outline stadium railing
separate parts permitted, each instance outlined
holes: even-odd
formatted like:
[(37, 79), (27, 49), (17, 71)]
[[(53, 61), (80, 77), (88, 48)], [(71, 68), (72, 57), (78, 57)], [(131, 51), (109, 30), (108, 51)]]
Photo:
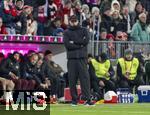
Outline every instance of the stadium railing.
[(97, 56), (99, 54), (103, 52), (107, 53), (110, 59), (117, 59), (125, 55), (124, 54), (125, 49), (130, 48), (132, 49), (134, 53), (144, 53), (145, 55), (149, 55), (150, 53), (150, 42), (144, 42), (128, 41), (90, 41), (89, 44), (88, 48), (88, 52), (92, 54), (93, 56)]

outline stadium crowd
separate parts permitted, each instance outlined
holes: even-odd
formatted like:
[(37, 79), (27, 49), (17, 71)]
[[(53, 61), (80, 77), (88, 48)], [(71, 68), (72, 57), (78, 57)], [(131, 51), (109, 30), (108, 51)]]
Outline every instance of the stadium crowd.
[[(94, 39), (101, 41), (129, 41), (150, 42), (150, 0), (31, 0), (2, 0), (0, 3), (0, 34), (15, 35), (13, 34), (26, 35), (33, 35), (56, 36), (63, 36), (64, 31), (66, 30), (69, 25), (69, 17), (73, 15), (77, 16), (80, 25), (88, 29), (91, 34), (89, 35), (94, 35)], [(23, 56), (23, 55), (17, 52), (10, 54), (6, 57), (1, 53), (0, 56), (0, 79), (1, 85), (4, 91), (3, 98), (1, 99), (7, 100), (7, 98), (14, 99), (7, 96), (12, 93), (12, 90), (43, 90), (51, 89), (50, 98), (50, 102), (55, 104), (58, 98), (63, 97), (64, 88), (68, 86), (68, 77), (61, 67), (52, 60), (52, 52), (48, 50), (44, 52), (39, 52), (29, 51), (29, 53)], [(88, 62), (89, 67), (88, 68), (90, 76), (91, 85), (91, 89), (99, 95), (99, 98), (103, 98), (102, 90), (106, 87), (106, 90), (111, 90), (116, 91), (116, 88), (120, 87), (127, 88), (132, 88), (136, 85), (137, 86), (145, 84), (143, 78), (144, 73), (142, 63), (142, 59), (134, 57), (132, 50), (126, 49), (124, 58), (119, 58), (117, 65), (117, 79), (113, 79), (115, 74), (115, 70), (114, 70), (110, 61), (107, 54), (103, 53), (96, 57), (89, 55)]]

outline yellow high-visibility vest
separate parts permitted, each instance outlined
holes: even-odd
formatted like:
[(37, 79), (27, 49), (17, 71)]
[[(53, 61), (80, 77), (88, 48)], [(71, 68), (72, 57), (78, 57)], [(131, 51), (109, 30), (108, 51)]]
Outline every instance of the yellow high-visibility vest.
[(110, 60), (107, 60), (103, 63), (101, 63), (94, 59), (92, 59), (91, 62), (95, 70), (95, 73), (98, 78), (105, 78), (107, 80), (111, 79), (110, 78), (110, 76), (106, 76), (106, 74), (109, 70), (111, 62), (110, 64)]
[(126, 61), (124, 58), (120, 58), (119, 60), (118, 58), (118, 63), (120, 64), (122, 71), (123, 76), (124, 74), (125, 76), (126, 72), (130, 72), (129, 79), (130, 80), (134, 80), (137, 75), (137, 71), (139, 66), (139, 60), (136, 58), (132, 58), (134, 59), (130, 61)]

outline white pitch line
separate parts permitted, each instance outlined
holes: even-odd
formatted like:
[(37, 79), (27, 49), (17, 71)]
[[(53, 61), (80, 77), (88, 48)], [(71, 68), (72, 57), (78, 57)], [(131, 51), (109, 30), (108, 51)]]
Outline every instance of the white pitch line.
[[(113, 109), (111, 108), (115, 109), (113, 108), (119, 109), (117, 108), (121, 109), (119, 108), (128, 109), (133, 109), (138, 108), (136, 109), (141, 108), (141, 107), (142, 106), (142, 108), (149, 108), (150, 105), (131, 105), (127, 105), (127, 107), (124, 103), (123, 105), (97, 105), (93, 107), (90, 108), (97, 108), (101, 107), (102, 108), (106, 108)], [(56, 106), (50, 107), (50, 109), (54, 107), (60, 107), (70, 108), (71, 106), (72, 105), (68, 106)], [(81, 105), (77, 106), (77, 108), (81, 108), (86, 107), (84, 105)], [(59, 108), (59, 109), (60, 109), (61, 108)]]
[[(133, 114), (140, 114), (149, 113), (150, 115), (150, 112), (146, 112), (142, 111), (144, 112), (140, 111), (130, 111), (132, 112), (126, 111), (113, 111), (107, 110), (109, 111), (104, 111), (103, 110), (101, 111), (102, 110), (98, 111), (91, 110), (93, 111), (85, 110), (77, 110), (68, 109), (64, 110), (60, 110), (63, 112), (75, 112), (88, 113), (98, 113), (96, 112), (103, 113), (116, 113), (121, 112), (119, 113)], [(51, 112), (55, 112), (56, 111), (52, 109)]]

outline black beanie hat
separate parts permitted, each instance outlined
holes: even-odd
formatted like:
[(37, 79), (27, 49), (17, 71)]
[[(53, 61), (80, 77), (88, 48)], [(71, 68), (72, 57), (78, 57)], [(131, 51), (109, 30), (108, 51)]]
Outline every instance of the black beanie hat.
[(108, 57), (106, 53), (102, 53), (101, 55), (100, 53), (100, 56), (103, 62), (104, 61), (108, 59)]

